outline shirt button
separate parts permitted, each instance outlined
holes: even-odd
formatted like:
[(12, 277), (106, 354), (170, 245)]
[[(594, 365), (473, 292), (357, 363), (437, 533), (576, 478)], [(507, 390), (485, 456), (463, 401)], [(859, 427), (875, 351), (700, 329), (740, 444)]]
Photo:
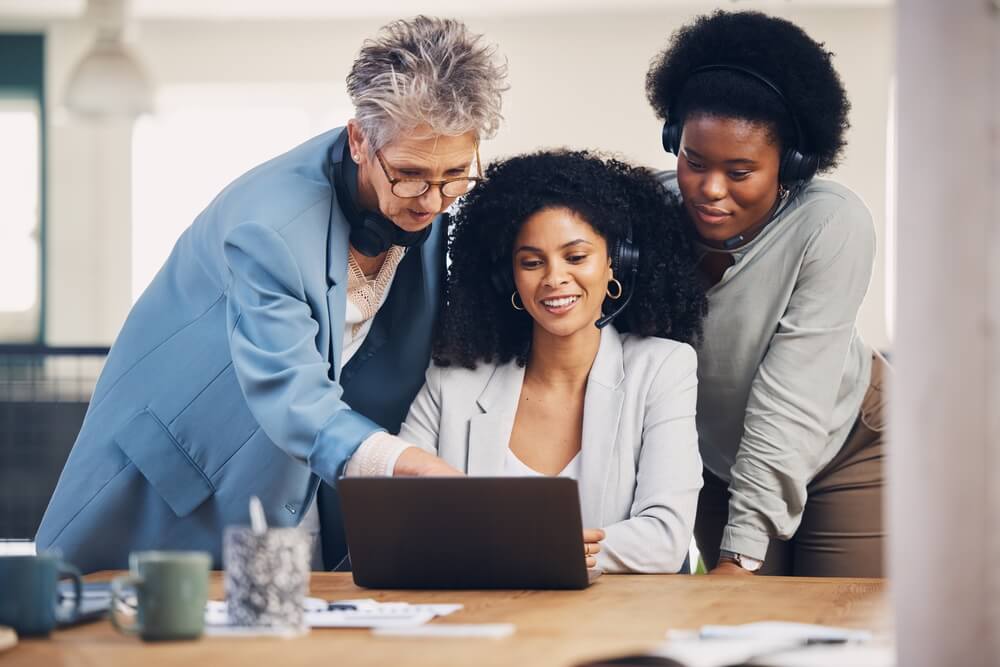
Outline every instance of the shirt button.
[(296, 508), (291, 504), (289, 503), (284, 506), (284, 507), (290, 514), (295, 515), (297, 512)]

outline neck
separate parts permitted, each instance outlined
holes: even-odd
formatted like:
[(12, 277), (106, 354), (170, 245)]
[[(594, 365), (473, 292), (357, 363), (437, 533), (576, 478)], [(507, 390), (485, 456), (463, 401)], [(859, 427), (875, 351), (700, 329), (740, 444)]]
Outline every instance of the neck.
[(366, 276), (378, 273), (382, 266), (387, 255), (387, 251), (380, 254), (374, 257), (369, 257), (358, 251), (351, 245), (349, 251), (358, 265)]
[(554, 336), (536, 324), (533, 331), (532, 346), (525, 372), (526, 379), (551, 387), (576, 388), (585, 386), (600, 345), (601, 331), (595, 327), (589, 326), (569, 336)]

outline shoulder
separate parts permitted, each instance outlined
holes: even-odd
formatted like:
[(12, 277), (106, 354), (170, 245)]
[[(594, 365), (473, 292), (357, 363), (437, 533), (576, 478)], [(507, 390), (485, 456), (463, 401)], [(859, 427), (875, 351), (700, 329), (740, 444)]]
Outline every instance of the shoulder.
[(835, 220), (843, 224), (870, 227), (872, 223), (872, 214), (861, 198), (849, 188), (835, 181), (817, 178), (812, 180), (799, 195), (796, 202), (790, 209), (789, 214), (798, 209), (807, 214), (809, 218), (816, 221)]
[(860, 197), (849, 188), (834, 181), (823, 179), (814, 179), (805, 188), (786, 214), (798, 234), (802, 236), (808, 253), (816, 255), (838, 254), (847, 248), (854, 254), (873, 255), (876, 237), (873, 218), (869, 209)]
[(296, 221), (328, 219), (332, 195), (328, 157), (330, 148), (343, 131), (339, 128), (317, 136), (268, 161), (261, 164), (240, 176), (227, 186), (206, 209), (203, 215), (236, 224), (251, 219), (284, 235), (293, 231)]
[(654, 173), (656, 178), (669, 192), (678, 197), (680, 197), (679, 187), (677, 181), (677, 175), (675, 170), (665, 170)]
[(444, 393), (455, 393), (468, 396), (473, 400), (477, 398), (486, 387), (497, 371), (505, 366), (489, 363), (479, 363), (473, 370), (456, 365), (441, 366), (432, 361), (426, 373), (426, 379), (429, 386), (439, 392)]
[(650, 336), (639, 336), (632, 334), (622, 334), (623, 364), (627, 383), (632, 378), (646, 378), (650, 381), (658, 376), (665, 374), (675, 377), (682, 377), (697, 370), (697, 354), (691, 345), (675, 340)]

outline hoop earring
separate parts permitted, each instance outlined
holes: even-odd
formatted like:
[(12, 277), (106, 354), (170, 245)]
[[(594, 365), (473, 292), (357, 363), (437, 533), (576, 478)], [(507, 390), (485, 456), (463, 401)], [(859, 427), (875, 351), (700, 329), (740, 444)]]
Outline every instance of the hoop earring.
[(777, 194), (779, 200), (783, 201), (787, 196), (789, 192), (785, 186), (780, 183)]
[(516, 300), (517, 297), (519, 296), (516, 290), (512, 292), (510, 301), (513, 308), (518, 311), (523, 311), (526, 309), (522, 306), (518, 306)]
[[(606, 291), (607, 296), (612, 299), (615, 300), (619, 299), (622, 295), (623, 291), (623, 288), (620, 282), (617, 279), (613, 278), (609, 281), (608, 289)], [(610, 288), (612, 284), (617, 285), (617, 293), (613, 294), (612, 293)]]

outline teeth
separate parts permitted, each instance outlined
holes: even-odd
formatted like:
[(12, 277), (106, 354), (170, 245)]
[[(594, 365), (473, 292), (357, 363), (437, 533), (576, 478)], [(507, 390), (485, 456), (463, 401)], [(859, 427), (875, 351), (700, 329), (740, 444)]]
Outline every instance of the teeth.
[(557, 308), (566, 306), (576, 302), (579, 297), (575, 296), (565, 297), (556, 299), (544, 300), (541, 302), (547, 307)]

